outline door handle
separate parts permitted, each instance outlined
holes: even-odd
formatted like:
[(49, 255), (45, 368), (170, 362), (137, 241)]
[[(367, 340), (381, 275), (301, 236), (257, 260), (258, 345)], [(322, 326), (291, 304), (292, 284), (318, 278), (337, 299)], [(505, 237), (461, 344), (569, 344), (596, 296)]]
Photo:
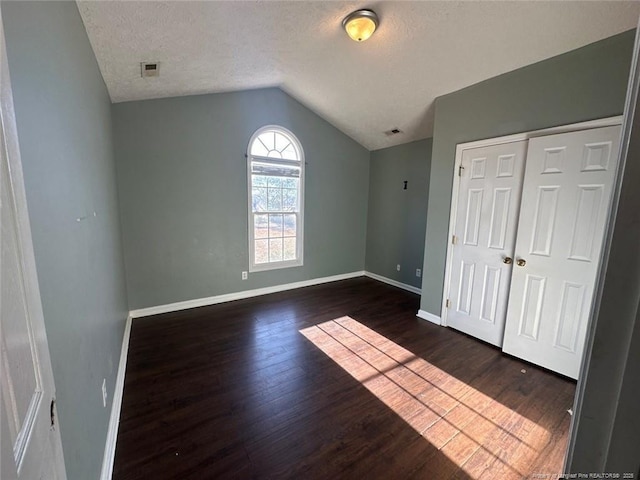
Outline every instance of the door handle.
[(526, 260), (522, 259), (518, 259), (516, 263), (517, 263), (518, 266), (523, 267), (526, 265)]
[(512, 264), (512, 258), (507, 256), (503, 259), (503, 263), (508, 264)]

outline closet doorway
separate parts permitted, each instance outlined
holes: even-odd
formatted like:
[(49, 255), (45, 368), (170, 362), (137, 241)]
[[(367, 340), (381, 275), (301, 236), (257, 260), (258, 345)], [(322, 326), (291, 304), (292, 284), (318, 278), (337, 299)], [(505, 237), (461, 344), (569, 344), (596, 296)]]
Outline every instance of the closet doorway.
[(575, 379), (578, 375), (589, 322), (594, 289), (600, 263), (602, 245), (609, 212), (618, 158), (621, 117), (458, 145), (457, 149), (442, 316), (444, 324), (502, 348), (505, 352)]

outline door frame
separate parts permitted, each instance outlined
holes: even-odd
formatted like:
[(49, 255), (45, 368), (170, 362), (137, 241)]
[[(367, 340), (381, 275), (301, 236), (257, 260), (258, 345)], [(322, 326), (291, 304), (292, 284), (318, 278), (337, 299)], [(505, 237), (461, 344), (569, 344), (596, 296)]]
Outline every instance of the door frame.
[(440, 322), (442, 326), (448, 326), (447, 321), (448, 308), (447, 301), (450, 297), (451, 281), (451, 272), (453, 252), (452, 238), (455, 227), (455, 222), (458, 211), (458, 199), (460, 180), (460, 176), (456, 174), (461, 164), (463, 153), (467, 150), (481, 147), (485, 147), (527, 140), (537, 137), (605, 127), (621, 125), (623, 120), (623, 115), (616, 116), (571, 124), (558, 126), (537, 130), (457, 144), (453, 172), (453, 184), (450, 207), (449, 224), (447, 238), (447, 249), (445, 265), (445, 273), (441, 306)]

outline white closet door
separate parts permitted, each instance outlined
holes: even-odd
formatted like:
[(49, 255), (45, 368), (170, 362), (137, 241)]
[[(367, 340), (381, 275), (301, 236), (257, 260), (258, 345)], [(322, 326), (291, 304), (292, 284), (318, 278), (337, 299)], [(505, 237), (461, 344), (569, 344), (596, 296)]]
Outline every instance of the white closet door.
[(522, 141), (466, 150), (463, 154), (456, 220), (454, 230), (456, 240), (453, 248), (449, 294), (450, 305), (447, 315), (447, 325), (498, 346), (502, 345), (506, 309), (512, 266), (509, 262), (513, 255), (527, 141)]
[(536, 138), (529, 141), (524, 182), (503, 348), (505, 352), (573, 378), (577, 378), (581, 361), (590, 310), (618, 156), (620, 126), (602, 128)]

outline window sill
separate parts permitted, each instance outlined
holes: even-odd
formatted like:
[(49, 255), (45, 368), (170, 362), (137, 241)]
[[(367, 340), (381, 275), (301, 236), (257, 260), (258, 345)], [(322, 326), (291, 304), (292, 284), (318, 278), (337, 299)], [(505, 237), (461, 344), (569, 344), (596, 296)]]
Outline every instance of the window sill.
[(266, 271), (280, 269), (303, 266), (303, 262), (301, 259), (299, 260), (268, 263), (252, 265), (248, 268), (250, 273)]

